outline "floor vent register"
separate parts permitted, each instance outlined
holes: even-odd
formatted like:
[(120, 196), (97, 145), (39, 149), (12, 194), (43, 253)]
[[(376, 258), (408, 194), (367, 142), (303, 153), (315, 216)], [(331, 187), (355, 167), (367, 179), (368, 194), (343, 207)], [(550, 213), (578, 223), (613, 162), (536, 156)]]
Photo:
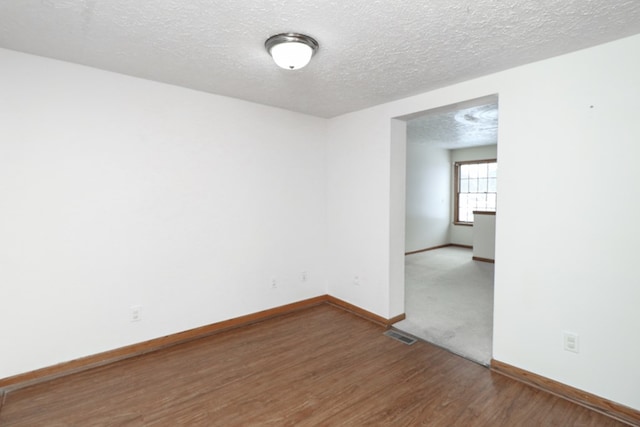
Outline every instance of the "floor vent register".
[(385, 335), (396, 340), (401, 342), (407, 345), (411, 345), (418, 341), (414, 338), (403, 334), (395, 330), (391, 329), (388, 330), (384, 332), (384, 336)]

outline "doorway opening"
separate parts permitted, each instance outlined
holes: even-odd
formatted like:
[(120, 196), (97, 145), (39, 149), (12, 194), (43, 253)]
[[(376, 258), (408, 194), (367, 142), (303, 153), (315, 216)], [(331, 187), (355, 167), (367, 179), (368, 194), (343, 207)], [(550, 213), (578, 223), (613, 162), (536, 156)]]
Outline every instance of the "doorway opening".
[(394, 324), (395, 328), (437, 345), (483, 365), (489, 365), (492, 354), (494, 261), (497, 193), (498, 96), (494, 95), (418, 113), (403, 118), (406, 122), (405, 266), (405, 320)]

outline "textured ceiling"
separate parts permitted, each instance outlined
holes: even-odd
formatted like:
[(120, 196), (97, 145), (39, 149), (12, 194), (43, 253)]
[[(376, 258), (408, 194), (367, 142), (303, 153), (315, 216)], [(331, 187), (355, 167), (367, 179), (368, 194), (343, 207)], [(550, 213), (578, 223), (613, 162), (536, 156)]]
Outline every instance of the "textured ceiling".
[[(41, 55), (144, 78), (252, 101), (324, 117), (329, 117), (415, 94), (523, 64), (640, 33), (640, 1), (636, 0), (385, 0), (316, 1), (304, 0), (189, 0), (1, 0), (0, 5), (0, 47)], [(279, 32), (303, 32), (317, 39), (321, 48), (308, 67), (298, 71), (282, 70), (275, 65), (264, 49), (264, 40)]]
[(498, 128), (498, 103), (490, 103), (467, 107), (439, 109), (435, 111), (428, 112), (421, 116), (407, 121), (407, 143), (431, 144), (445, 149), (457, 149), (478, 146), (497, 144)]

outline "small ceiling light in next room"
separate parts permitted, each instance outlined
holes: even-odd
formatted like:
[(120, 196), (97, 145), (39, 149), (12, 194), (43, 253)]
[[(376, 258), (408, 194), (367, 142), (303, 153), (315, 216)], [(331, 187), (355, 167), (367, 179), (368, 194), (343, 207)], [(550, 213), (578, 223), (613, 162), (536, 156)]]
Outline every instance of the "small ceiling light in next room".
[(265, 41), (265, 47), (277, 65), (284, 69), (295, 70), (302, 68), (307, 65), (319, 47), (316, 40), (306, 35), (295, 33), (283, 33), (272, 36)]

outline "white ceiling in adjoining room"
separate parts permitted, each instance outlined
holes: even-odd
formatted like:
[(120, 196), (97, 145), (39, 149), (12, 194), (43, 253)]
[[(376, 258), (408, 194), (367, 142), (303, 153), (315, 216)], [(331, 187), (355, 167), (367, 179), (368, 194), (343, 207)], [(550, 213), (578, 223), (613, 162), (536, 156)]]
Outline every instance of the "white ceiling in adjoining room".
[[(640, 33), (640, 1), (634, 0), (431, 0), (381, 1), (377, 0), (323, 1), (297, 0), (152, 0), (2, 0), (0, 4), (0, 47), (63, 60), (111, 71), (324, 117), (330, 117), (413, 95), (498, 71)], [(319, 51), (306, 68), (295, 71), (282, 70), (274, 64), (264, 48), (266, 38), (281, 32), (300, 32), (314, 37), (320, 44)]]
[(458, 149), (479, 146), (497, 144), (498, 132), (498, 106), (497, 101), (485, 104), (456, 108), (443, 108), (432, 111), (407, 121), (407, 143), (430, 144), (445, 149)]

